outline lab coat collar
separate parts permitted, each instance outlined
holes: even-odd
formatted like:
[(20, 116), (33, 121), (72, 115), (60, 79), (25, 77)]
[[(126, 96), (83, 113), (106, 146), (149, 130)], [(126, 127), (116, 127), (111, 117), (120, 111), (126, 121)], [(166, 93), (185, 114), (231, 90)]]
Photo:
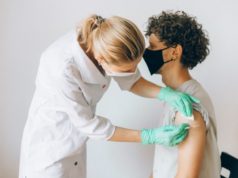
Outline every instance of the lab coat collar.
[(96, 84), (103, 84), (108, 83), (109, 77), (107, 76), (103, 76), (103, 75), (98, 69), (88, 56), (86, 54), (80, 46), (77, 40), (77, 34), (75, 31), (75, 35), (73, 45), (73, 54), (76, 62), (79, 68), (82, 79), (84, 82)]

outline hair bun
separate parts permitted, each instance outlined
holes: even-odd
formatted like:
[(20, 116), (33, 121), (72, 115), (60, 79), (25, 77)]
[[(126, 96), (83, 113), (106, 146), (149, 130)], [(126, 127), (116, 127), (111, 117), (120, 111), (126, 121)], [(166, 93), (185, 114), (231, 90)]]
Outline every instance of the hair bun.
[(95, 16), (94, 20), (94, 24), (97, 28), (98, 27), (106, 20), (101, 16), (97, 15), (98, 16)]

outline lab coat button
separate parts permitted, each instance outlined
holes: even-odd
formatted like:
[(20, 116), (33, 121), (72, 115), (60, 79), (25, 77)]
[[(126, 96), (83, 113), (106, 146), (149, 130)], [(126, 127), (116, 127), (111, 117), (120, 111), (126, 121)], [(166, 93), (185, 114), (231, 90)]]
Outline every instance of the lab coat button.
[(76, 166), (77, 166), (78, 162), (77, 161), (73, 164)]
[(104, 89), (106, 87), (105, 83), (102, 87)]

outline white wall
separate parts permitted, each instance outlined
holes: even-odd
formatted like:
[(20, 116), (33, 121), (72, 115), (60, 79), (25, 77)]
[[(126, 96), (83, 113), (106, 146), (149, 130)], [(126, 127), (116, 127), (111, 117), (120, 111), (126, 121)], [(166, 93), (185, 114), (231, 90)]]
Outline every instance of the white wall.
[[(193, 76), (199, 80), (209, 92), (215, 106), (218, 124), (219, 146), (222, 151), (226, 151), (238, 157), (238, 96), (237, 92), (238, 84), (238, 61), (237, 54), (238, 28), (237, 19), (238, 13), (237, 9), (238, 5), (237, 1), (233, 0), (220, 1), (216, 0), (192, 0), (188, 1), (182, 0), (160, 0), (132, 1), (124, 0), (116, 1), (104, 0), (90, 1), (70, 0), (64, 1), (50, 0), (0, 0), (0, 7), (0, 105), (0, 178), (13, 178), (17, 177), (21, 135), (34, 89), (34, 81), (41, 52), (55, 39), (72, 28), (83, 18), (92, 13), (97, 13), (107, 17), (111, 15), (118, 15), (126, 17), (135, 22), (144, 31), (147, 18), (152, 15), (168, 9), (179, 9), (195, 15), (209, 33), (211, 41), (211, 53), (205, 62), (192, 72)], [(90, 141), (88, 145), (88, 178), (146, 178), (150, 173), (152, 165), (153, 146), (143, 146), (139, 144), (96, 142)], [(125, 92), (121, 92), (113, 82), (111, 87), (98, 106), (98, 113), (110, 117), (113, 123), (117, 125), (138, 129), (145, 127), (152, 127), (158, 123), (157, 118), (160, 113), (159, 102), (141, 98)], [(140, 68), (145, 77), (161, 84), (160, 78), (156, 76), (150, 77), (143, 61)]]

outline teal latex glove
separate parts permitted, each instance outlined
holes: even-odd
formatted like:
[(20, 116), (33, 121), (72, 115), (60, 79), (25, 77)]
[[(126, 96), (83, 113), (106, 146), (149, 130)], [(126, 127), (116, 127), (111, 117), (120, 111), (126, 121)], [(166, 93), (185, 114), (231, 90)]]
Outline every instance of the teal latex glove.
[(185, 123), (178, 125), (167, 125), (159, 128), (151, 129), (144, 129), (141, 131), (141, 135), (142, 143), (145, 144), (158, 144), (166, 146), (174, 146), (178, 144), (183, 141), (186, 137), (188, 133), (189, 125)]
[(199, 99), (196, 98), (188, 94), (184, 93), (174, 90), (169, 87), (164, 87), (166, 88), (161, 88), (161, 89), (158, 95), (157, 96), (158, 99), (164, 101), (168, 103), (177, 110), (183, 114), (183, 116), (189, 117), (192, 116), (192, 112), (193, 106), (192, 108), (192, 103), (198, 103), (200, 102)]

